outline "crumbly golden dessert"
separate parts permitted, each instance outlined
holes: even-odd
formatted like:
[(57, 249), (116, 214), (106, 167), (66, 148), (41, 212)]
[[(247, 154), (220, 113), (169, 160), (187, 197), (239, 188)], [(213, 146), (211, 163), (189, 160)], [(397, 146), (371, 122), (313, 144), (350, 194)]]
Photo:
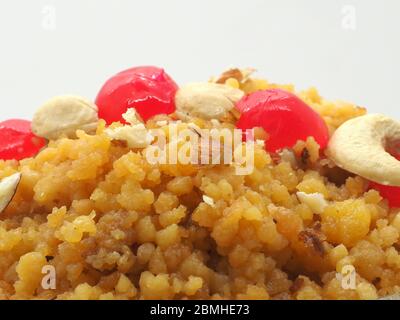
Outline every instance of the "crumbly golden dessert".
[[(78, 97), (68, 96), (53, 100), (34, 119), (32, 127), (38, 136), (49, 139), (38, 154), (20, 159), (0, 160), (0, 179), (12, 178), (0, 183), (0, 197), (4, 198), (4, 209), (0, 214), (0, 299), (375, 299), (400, 292), (400, 210), (373, 184), (396, 188), (398, 160), (388, 154), (382, 141), (368, 139), (369, 130), (388, 138), (397, 136), (400, 125), (393, 120), (393, 130), (383, 132), (378, 120), (364, 119), (366, 109), (348, 103), (327, 101), (313, 88), (297, 93), (292, 85), (278, 85), (251, 76), (249, 71), (234, 69), (207, 83), (188, 85), (174, 91), (175, 109), (150, 115), (142, 105), (126, 109), (118, 121), (107, 118), (100, 100), (98, 120), (94, 114), (96, 106)], [(327, 129), (326, 146), (318, 133), (299, 138), (293, 145), (270, 149), (273, 144), (279, 144), (283, 135), (266, 129), (263, 120), (254, 129), (253, 168), (238, 175), (236, 163), (186, 163), (180, 159), (175, 163), (150, 163), (145, 153), (157, 142), (152, 129), (165, 134), (165, 150), (184, 148), (185, 140), (171, 136), (172, 126), (178, 133), (188, 129), (201, 137), (202, 130), (225, 129), (230, 132), (262, 117), (263, 113), (246, 121), (243, 116), (254, 111), (248, 104), (252, 94), (280, 90), (297, 97), (319, 116)], [(354, 140), (344, 142), (348, 136), (337, 129), (352, 118), (361, 119)], [(387, 160), (378, 171), (375, 167), (376, 151)], [(295, 121), (287, 135), (302, 130)], [(249, 141), (243, 140), (232, 151), (245, 148)], [(360, 143), (363, 147), (362, 159), (356, 155)], [(258, 108), (266, 110), (268, 98)], [(229, 143), (220, 138), (218, 148)], [(83, 117), (71, 116), (70, 102), (74, 113)]]

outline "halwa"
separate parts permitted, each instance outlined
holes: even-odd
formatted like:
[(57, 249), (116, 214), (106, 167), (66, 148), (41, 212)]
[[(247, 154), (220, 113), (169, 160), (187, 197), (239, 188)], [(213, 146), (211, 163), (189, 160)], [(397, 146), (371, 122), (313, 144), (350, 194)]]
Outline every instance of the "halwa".
[[(144, 153), (151, 141), (139, 145), (124, 139), (121, 129), (130, 125), (115, 123), (108, 127), (100, 118), (95, 135), (78, 130), (74, 139), (65, 135), (53, 140), (35, 157), (19, 160), (0, 161), (0, 180), (20, 172), (21, 179), (12, 201), (0, 215), (0, 299), (276, 299), (376, 299), (400, 292), (400, 210), (391, 206), (377, 191), (368, 187), (368, 181), (337, 166), (311, 137), (279, 152), (266, 152), (263, 141), (268, 142), (268, 132), (258, 133), (262, 142), (254, 144), (254, 169), (245, 175), (238, 175), (233, 164), (152, 164), (147, 161)], [(322, 117), (332, 135), (339, 126), (348, 120), (366, 114), (365, 109), (349, 103), (327, 101), (312, 88), (296, 94)], [(186, 115), (183, 120), (173, 113), (148, 118), (141, 130), (157, 128), (167, 133), (169, 126), (177, 125), (180, 131), (194, 124), (200, 128), (223, 127), (233, 129), (236, 117), (220, 117), (218, 122)], [(247, 94), (261, 90), (280, 88), (295, 93), (293, 85), (280, 85), (251, 77), (236, 70), (226, 73), (216, 82)], [(50, 289), (43, 286), (44, 266), (54, 267), (56, 286)], [(350, 289), (343, 285), (345, 267), (354, 268), (355, 286)], [(175, 141), (167, 140), (167, 148)]]

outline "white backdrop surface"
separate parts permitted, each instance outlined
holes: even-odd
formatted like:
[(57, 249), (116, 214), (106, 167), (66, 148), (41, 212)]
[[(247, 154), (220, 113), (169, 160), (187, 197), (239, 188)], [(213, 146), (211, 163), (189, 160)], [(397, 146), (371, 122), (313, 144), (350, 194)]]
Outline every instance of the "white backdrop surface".
[(300, 89), (315, 85), (324, 97), (351, 101), (366, 107), (372, 112), (384, 113), (400, 119), (399, 87), (400, 83), (400, 0), (158, 0), (0, 0), (0, 97), (1, 119), (15, 117), (30, 118), (37, 107), (48, 98), (60, 94), (78, 94), (94, 99), (103, 82), (116, 72), (135, 65), (151, 64), (163, 67), (179, 83), (205, 80), (230, 66), (255, 67), (259, 75), (275, 82), (292, 82)]

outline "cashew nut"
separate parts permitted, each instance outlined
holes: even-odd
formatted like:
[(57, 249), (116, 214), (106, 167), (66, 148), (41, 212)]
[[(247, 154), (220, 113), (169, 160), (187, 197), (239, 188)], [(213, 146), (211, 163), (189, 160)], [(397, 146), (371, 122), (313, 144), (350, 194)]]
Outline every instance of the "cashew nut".
[(97, 110), (97, 106), (84, 98), (76, 96), (58, 96), (50, 100), (37, 110), (32, 121), (32, 131), (38, 136), (53, 140), (57, 139), (63, 135), (73, 138), (78, 129), (86, 131), (88, 133), (94, 132), (97, 126), (98, 119)]
[(194, 83), (181, 87), (176, 94), (175, 102), (178, 115), (183, 118), (198, 117), (208, 120), (213, 119), (222, 120), (229, 115), (230, 111), (234, 110), (235, 103), (241, 99), (244, 94), (241, 90), (230, 87), (226, 85), (213, 83)]
[(0, 213), (2, 213), (7, 207), (13, 198), (15, 194), (21, 178), (21, 173), (16, 173), (12, 175), (2, 179), (0, 182)]
[(375, 114), (370, 114), (349, 120), (343, 124), (336, 130), (331, 138), (326, 152), (327, 156), (333, 160), (337, 166), (370, 180), (381, 184), (395, 186), (400, 186), (400, 162), (388, 153), (385, 149), (388, 143), (392, 143), (396, 141), (400, 141), (400, 123), (383, 115)]

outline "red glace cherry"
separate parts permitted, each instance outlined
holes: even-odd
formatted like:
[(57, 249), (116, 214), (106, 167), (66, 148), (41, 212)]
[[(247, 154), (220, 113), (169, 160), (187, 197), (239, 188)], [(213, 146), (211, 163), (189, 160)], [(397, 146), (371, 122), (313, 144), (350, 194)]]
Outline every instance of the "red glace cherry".
[(46, 144), (46, 140), (38, 137), (33, 134), (31, 130), (31, 122), (26, 120), (15, 119), (12, 119), (0, 122), (0, 159), (5, 160), (9, 160), (13, 159), (18, 160), (35, 156)]
[(329, 134), (328, 129), (324, 121), (320, 115), (294, 94), (280, 89), (271, 89), (252, 93), (242, 98), (237, 104), (237, 109), (241, 112), (241, 116), (237, 123), (237, 127), (243, 130), (257, 127), (261, 127), (269, 134), (269, 138), (266, 142), (266, 149), (270, 152), (274, 152), (287, 147), (293, 147), (298, 140), (306, 140), (309, 136), (313, 137), (323, 150), (326, 147), (329, 140)]
[(157, 114), (169, 114), (175, 112), (175, 96), (178, 86), (174, 81), (163, 69), (152, 66), (143, 66), (129, 69), (119, 73), (114, 76), (106, 82), (100, 91), (96, 99), (96, 103), (99, 111), (99, 117), (105, 120), (107, 124), (119, 121), (124, 122), (122, 115), (130, 108), (135, 108), (144, 121)]
[[(370, 181), (369, 187), (378, 191), (383, 198), (387, 199), (390, 207), (400, 207), (400, 187), (383, 185)], [(400, 161), (400, 143), (397, 143), (392, 145), (388, 147), (387, 152), (389, 153), (398, 160)]]
[(390, 207), (400, 207), (400, 187), (382, 185), (374, 182), (370, 182), (369, 186), (373, 189), (377, 190), (383, 198), (387, 199)]

